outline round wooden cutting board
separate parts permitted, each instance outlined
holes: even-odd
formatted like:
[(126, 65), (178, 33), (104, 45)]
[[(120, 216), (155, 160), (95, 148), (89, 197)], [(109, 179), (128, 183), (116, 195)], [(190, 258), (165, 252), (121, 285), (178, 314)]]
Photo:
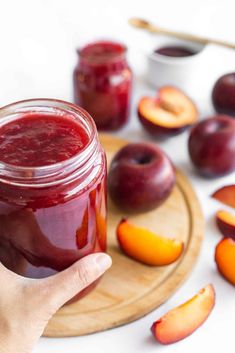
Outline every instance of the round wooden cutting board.
[[(171, 195), (165, 203), (158, 209), (138, 215), (127, 216), (132, 222), (148, 228), (160, 235), (180, 239), (185, 242), (185, 251), (179, 261), (168, 266), (160, 267), (150, 267), (137, 262), (127, 257), (120, 251), (116, 239), (115, 230), (120, 219), (127, 215), (117, 208), (109, 201), (108, 234), (108, 253), (112, 256), (113, 266), (103, 277), (96, 289), (78, 302), (62, 307), (49, 323), (44, 333), (45, 336), (56, 337), (77, 336), (104, 330), (128, 323), (145, 315), (167, 300), (184, 281), (189, 274), (198, 256), (204, 233), (204, 221), (200, 206), (193, 189), (186, 177), (179, 171), (177, 171), (177, 183)], [(100, 139), (105, 149), (109, 163), (115, 153), (127, 142), (108, 135), (101, 135)]]

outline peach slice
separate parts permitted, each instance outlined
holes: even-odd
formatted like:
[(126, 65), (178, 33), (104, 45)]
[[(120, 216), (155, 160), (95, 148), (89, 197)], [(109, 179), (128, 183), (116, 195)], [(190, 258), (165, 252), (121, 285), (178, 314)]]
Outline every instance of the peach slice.
[(235, 185), (228, 185), (219, 189), (212, 194), (212, 197), (225, 204), (231, 207), (235, 208)]
[(217, 244), (215, 252), (215, 259), (217, 266), (218, 270), (224, 278), (232, 284), (235, 285), (235, 242), (233, 239), (229, 238), (224, 238)]
[(171, 310), (167, 313), (160, 319), (153, 323), (151, 330), (154, 336), (160, 343), (165, 344), (170, 344), (181, 340), (192, 334), (195, 330), (203, 324), (210, 314), (215, 304), (215, 292), (213, 286), (210, 284), (204, 288), (199, 291), (196, 295), (186, 302), (175, 308)]
[(216, 222), (219, 229), (222, 234), (226, 237), (230, 237), (234, 239), (235, 241), (235, 215), (234, 215), (229, 212), (222, 210), (221, 210), (216, 213)]
[(145, 129), (151, 134), (156, 136), (160, 135), (164, 136), (177, 134), (196, 122), (198, 118), (198, 112), (196, 107), (189, 97), (188, 97), (180, 90), (174, 87), (169, 86), (165, 86), (159, 89), (158, 94), (156, 98), (150, 97), (144, 97), (139, 101), (138, 108), (138, 114), (140, 121)]
[(152, 232), (147, 229), (139, 227), (129, 223), (128, 221), (124, 219), (119, 224), (117, 228), (117, 238), (121, 248), (125, 254), (134, 259), (145, 264), (155, 266), (159, 266), (168, 265), (178, 260), (182, 253), (184, 245), (182, 241), (167, 238), (159, 236)]

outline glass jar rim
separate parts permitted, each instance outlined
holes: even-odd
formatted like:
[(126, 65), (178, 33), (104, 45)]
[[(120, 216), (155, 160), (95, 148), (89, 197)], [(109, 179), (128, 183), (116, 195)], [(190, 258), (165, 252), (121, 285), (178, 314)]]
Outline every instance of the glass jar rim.
[[(118, 42), (113, 40), (99, 39), (101, 40), (97, 40), (91, 41), (76, 50), (79, 57), (83, 60), (93, 64), (105, 64), (114, 62), (119, 60), (125, 56), (128, 50), (126, 45), (120, 42)], [(93, 58), (85, 53), (85, 50), (92, 47), (97, 45), (107, 45), (119, 47), (120, 51), (115, 53), (115, 52), (111, 55), (102, 58), (102, 56), (98, 61), (98, 54), (95, 59), (94, 55)]]
[(86, 123), (86, 130), (89, 134), (89, 140), (87, 145), (80, 151), (71, 157), (63, 161), (49, 165), (43, 166), (30, 167), (14, 165), (0, 161), (0, 180), (2, 171), (8, 171), (12, 173), (12, 175), (21, 173), (25, 174), (24, 179), (27, 174), (32, 181), (32, 176), (30, 177), (33, 170), (36, 178), (45, 177), (49, 175), (57, 170), (74, 165), (76, 162), (80, 161), (84, 163), (97, 146), (98, 142), (96, 124), (88, 112), (82, 108), (72, 103), (57, 99), (41, 98), (36, 98), (34, 99), (30, 99), (18, 101), (4, 106), (0, 108), (0, 126), (10, 121), (13, 114), (22, 114), (26, 112), (30, 112), (32, 109), (41, 108), (41, 109), (45, 108), (63, 111), (69, 113), (75, 117), (79, 117), (81, 121)]

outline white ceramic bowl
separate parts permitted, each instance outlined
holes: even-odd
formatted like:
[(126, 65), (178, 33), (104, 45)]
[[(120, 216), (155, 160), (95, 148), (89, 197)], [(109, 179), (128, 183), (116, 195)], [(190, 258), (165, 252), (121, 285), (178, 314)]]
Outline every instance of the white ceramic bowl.
[[(147, 54), (147, 78), (149, 83), (155, 87), (158, 88), (165, 85), (173, 85), (187, 92), (192, 93), (195, 86), (203, 73), (204, 54), (206, 46), (195, 43), (179, 40), (173, 38), (161, 37), (153, 47), (151, 51)], [(194, 55), (183, 57), (172, 57), (153, 52), (158, 49), (167, 46), (180, 46), (188, 48), (195, 52)]]

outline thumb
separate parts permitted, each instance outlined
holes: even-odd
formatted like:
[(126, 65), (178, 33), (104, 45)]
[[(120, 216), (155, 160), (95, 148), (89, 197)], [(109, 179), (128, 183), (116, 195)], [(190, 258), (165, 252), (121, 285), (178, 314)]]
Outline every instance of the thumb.
[(103, 274), (111, 265), (112, 261), (109, 255), (102, 253), (95, 253), (97, 254), (92, 254), (85, 257), (75, 263), (67, 269), (55, 275), (50, 277), (43, 280), (41, 284), (44, 288), (47, 287), (46, 294), (46, 301), (50, 303), (53, 311), (56, 311), (63, 305)]

